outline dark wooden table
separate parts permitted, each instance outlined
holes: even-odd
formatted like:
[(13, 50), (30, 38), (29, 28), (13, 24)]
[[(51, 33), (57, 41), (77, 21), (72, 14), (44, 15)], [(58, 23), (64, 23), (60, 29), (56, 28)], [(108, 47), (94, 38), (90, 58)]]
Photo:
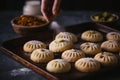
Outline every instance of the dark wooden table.
[[(39, 75), (41, 74), (38, 74), (32, 70), (19, 63), (10, 57), (8, 56), (4, 53), (0, 51), (0, 80), (47, 80), (47, 78), (44, 78), (46, 77)], [(88, 22), (91, 22), (90, 18), (90, 14), (91, 15), (95, 13), (97, 12), (95, 11), (73, 11), (75, 12), (69, 11), (63, 11), (50, 25), (51, 28), (58, 28), (67, 26), (77, 24)], [(21, 35), (17, 35), (14, 31), (10, 23), (10, 20), (15, 17), (23, 13), (20, 11), (2, 11), (4, 12), (0, 12), (0, 44), (1, 46), (2, 42), (12, 39), (16, 38), (21, 37)], [(119, 70), (116, 74), (116, 72), (110, 73), (106, 76), (107, 75), (100, 77), (99, 76), (96, 80), (120, 80), (120, 73)], [(119, 21), (115, 23), (110, 25), (109, 26), (118, 30), (120, 30), (120, 21)], [(120, 13), (118, 12), (114, 12), (119, 15), (120, 15)], [(92, 79), (94, 80), (96, 79)]]

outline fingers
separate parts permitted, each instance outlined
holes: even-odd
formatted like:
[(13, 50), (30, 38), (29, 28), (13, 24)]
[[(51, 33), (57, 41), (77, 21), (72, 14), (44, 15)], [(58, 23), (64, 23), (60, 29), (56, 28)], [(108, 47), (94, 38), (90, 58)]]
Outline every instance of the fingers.
[(61, 10), (60, 11), (60, 6), (61, 0), (54, 0), (52, 11), (53, 15), (56, 15), (54, 16), (58, 15)]
[(49, 5), (48, 7), (49, 3), (47, 0), (42, 0), (41, 6), (41, 10), (42, 14), (48, 22), (49, 20), (50, 22), (50, 19), (48, 13), (48, 9)]
[(50, 22), (51, 20), (52, 22), (52, 19), (56, 17), (58, 14), (59, 16), (60, 11), (61, 12), (60, 8), (60, 4), (61, 0), (42, 0), (41, 5), (41, 10), (42, 14), (45, 18), (46, 20)]

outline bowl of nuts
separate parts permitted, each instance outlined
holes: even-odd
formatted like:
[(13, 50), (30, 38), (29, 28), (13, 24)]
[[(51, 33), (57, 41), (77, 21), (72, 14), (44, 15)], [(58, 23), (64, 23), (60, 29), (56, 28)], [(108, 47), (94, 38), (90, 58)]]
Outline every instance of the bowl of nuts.
[(119, 16), (113, 13), (107, 12), (100, 12), (102, 13), (97, 13), (93, 15), (90, 16), (91, 20), (94, 22), (106, 24), (112, 23), (116, 22), (119, 18)]
[(40, 33), (40, 32), (45, 30), (48, 29), (49, 22), (42, 16), (37, 16), (25, 15), (21, 15), (17, 17), (15, 17), (15, 18), (11, 20), (11, 24), (13, 28), (16, 33), (21, 35), (26, 36), (32, 35)]

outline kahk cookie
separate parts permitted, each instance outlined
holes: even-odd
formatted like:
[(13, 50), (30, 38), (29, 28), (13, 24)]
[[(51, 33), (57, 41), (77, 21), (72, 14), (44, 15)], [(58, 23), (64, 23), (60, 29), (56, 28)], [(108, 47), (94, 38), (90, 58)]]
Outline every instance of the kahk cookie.
[(60, 33), (56, 35), (55, 39), (66, 39), (72, 41), (74, 43), (78, 41), (77, 36), (75, 34), (68, 32), (60, 32)]
[(74, 62), (79, 59), (85, 57), (85, 53), (83, 51), (75, 49), (71, 49), (64, 51), (61, 56), (62, 58), (63, 59), (69, 62)]
[(62, 59), (53, 59), (55, 60), (51, 60), (50, 63), (49, 61), (46, 67), (46, 70), (53, 73), (65, 73), (70, 71), (71, 69), (71, 64)]
[(85, 54), (90, 55), (94, 55), (100, 52), (101, 52), (101, 47), (96, 43), (88, 42), (84, 42), (86, 43), (82, 43), (80, 46), (80, 48)]
[(75, 67), (78, 71), (85, 72), (94, 72), (100, 70), (100, 63), (96, 60), (93, 58), (80, 58), (82, 59), (78, 59), (75, 63)]
[(30, 53), (34, 50), (40, 48), (46, 48), (46, 44), (43, 42), (36, 40), (31, 40), (27, 42), (26, 42), (23, 47), (23, 49), (25, 52), (29, 52)]
[(108, 52), (103, 52), (96, 54), (94, 58), (94, 59), (98, 61), (104, 66), (112, 66), (116, 65), (118, 61), (116, 56), (112, 53)]
[(109, 32), (109, 34), (108, 32), (106, 36), (107, 40), (116, 40), (120, 41), (120, 33), (116, 32)]
[(36, 63), (44, 63), (49, 61), (53, 59), (54, 59), (54, 54), (50, 51), (47, 49), (37, 49), (33, 51), (30, 57), (31, 60)]
[(106, 51), (111, 52), (119, 52), (120, 50), (120, 42), (115, 40), (107, 40), (109, 41), (105, 41), (101, 44), (101, 48)]
[(49, 50), (56, 53), (63, 52), (66, 50), (71, 49), (73, 47), (73, 43), (71, 41), (59, 39), (57, 39), (53, 41), (49, 44)]
[(99, 42), (103, 40), (103, 36), (100, 32), (93, 30), (88, 30), (84, 32), (81, 34), (81, 39), (85, 41), (94, 42)]

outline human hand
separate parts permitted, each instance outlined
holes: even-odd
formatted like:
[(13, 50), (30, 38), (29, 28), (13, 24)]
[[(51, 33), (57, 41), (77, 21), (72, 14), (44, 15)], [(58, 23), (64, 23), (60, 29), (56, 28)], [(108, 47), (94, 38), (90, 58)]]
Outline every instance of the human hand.
[(60, 6), (61, 0), (42, 0), (41, 7), (41, 11), (46, 20), (50, 22), (51, 21), (57, 16), (58, 16), (61, 11)]

